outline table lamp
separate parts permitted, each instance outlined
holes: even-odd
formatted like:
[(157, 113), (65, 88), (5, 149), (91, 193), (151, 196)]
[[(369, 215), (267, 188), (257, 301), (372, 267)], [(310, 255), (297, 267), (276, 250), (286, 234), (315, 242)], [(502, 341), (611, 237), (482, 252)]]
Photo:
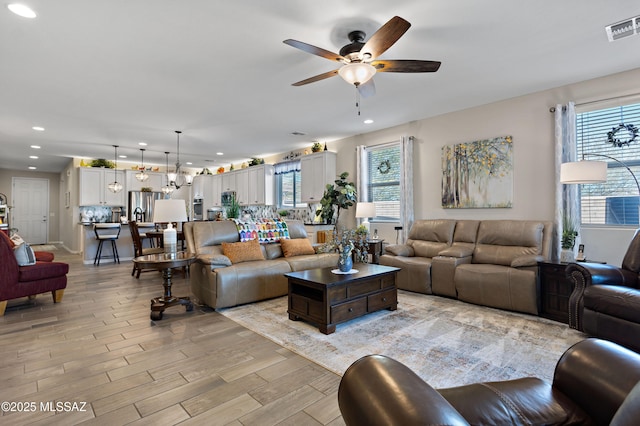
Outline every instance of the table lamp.
[(368, 222), (368, 218), (376, 216), (376, 208), (374, 202), (358, 202), (356, 206), (356, 218), (364, 218), (363, 222), (360, 224), (366, 227), (368, 234), (370, 231), (370, 223)]
[(155, 200), (154, 208), (153, 221), (156, 223), (169, 223), (163, 233), (163, 242), (164, 248), (166, 253), (175, 253), (177, 250), (177, 232), (172, 223), (175, 222), (187, 222), (186, 207), (185, 201), (181, 199), (161, 199), (159, 200)]

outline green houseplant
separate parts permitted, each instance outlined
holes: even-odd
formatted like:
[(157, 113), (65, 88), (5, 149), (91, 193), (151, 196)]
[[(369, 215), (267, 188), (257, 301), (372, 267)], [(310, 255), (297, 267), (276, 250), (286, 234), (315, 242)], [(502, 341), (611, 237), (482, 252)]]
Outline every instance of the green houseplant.
[[(338, 222), (341, 210), (345, 210), (354, 205), (357, 200), (357, 191), (353, 182), (347, 182), (348, 172), (343, 172), (334, 182), (334, 184), (327, 184), (323, 197), (320, 201), (320, 206), (316, 211), (316, 215), (321, 217), (327, 224), (337, 224)], [(335, 222), (334, 219), (334, 210), (335, 212)]]
[(561, 240), (561, 249), (560, 258), (561, 262), (573, 262), (575, 259), (574, 254), (574, 250), (576, 239), (578, 235), (578, 228), (573, 220), (569, 217), (565, 215), (563, 218)]
[(240, 214), (240, 206), (235, 196), (233, 196), (230, 203), (226, 208), (226, 214), (228, 219), (237, 218), (239, 218)]

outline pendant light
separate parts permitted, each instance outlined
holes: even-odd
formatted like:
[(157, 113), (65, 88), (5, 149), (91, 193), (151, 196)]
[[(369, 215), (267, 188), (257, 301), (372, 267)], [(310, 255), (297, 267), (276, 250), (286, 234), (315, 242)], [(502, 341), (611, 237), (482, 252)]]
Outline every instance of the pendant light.
[(165, 195), (169, 195), (170, 194), (174, 191), (174, 187), (170, 185), (168, 160), (169, 152), (165, 152), (166, 158), (166, 173), (167, 185), (162, 187), (161, 190)]
[(179, 156), (179, 139), (182, 132), (178, 130), (175, 131), (177, 138), (177, 160), (175, 164), (176, 166), (175, 172), (167, 174), (171, 186), (175, 187), (175, 189), (178, 189), (184, 185), (192, 185), (193, 176), (184, 173), (180, 171), (181, 166)]
[(135, 174), (136, 179), (141, 182), (145, 182), (149, 177), (149, 175), (145, 173), (144, 160), (144, 153), (145, 149), (140, 149), (141, 153), (141, 157), (142, 167), (141, 167), (139, 172)]
[(108, 189), (113, 193), (119, 193), (122, 189), (122, 184), (117, 181), (117, 151), (118, 145), (113, 145), (115, 151), (114, 160), (114, 181), (108, 184)]

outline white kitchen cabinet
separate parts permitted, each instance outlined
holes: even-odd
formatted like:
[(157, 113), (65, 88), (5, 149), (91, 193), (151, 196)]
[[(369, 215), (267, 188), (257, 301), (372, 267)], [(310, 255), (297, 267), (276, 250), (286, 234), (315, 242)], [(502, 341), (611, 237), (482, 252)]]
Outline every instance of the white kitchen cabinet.
[(144, 187), (150, 187), (154, 192), (161, 191), (161, 188), (167, 184), (166, 174), (161, 172), (145, 171), (145, 172), (149, 177), (146, 181), (142, 182), (138, 181), (135, 176), (138, 172), (137, 170), (133, 170), (129, 169), (131, 170), (126, 170), (126, 180), (125, 191), (140, 191)]
[(274, 167), (271, 165), (263, 164), (256, 166), (252, 166), (248, 168), (248, 205), (273, 205), (275, 200), (275, 190)]
[[(126, 206), (126, 194), (125, 175), (123, 171), (104, 168), (87, 168), (81, 167), (79, 170), (79, 206), (101, 205), (112, 206)], [(123, 189), (117, 193), (112, 193), (106, 186), (115, 179), (123, 185)]]
[(224, 192), (232, 191), (236, 191), (237, 187), (236, 186), (236, 172), (226, 172), (220, 175), (222, 176), (221, 180), (221, 191)]
[(212, 207), (221, 207), (222, 205), (221, 201), (222, 183), (222, 175), (212, 175), (211, 184), (212, 203), (211, 204)]
[(249, 199), (249, 169), (238, 170), (232, 173), (235, 174), (236, 190), (236, 198), (238, 202), (241, 206), (246, 206), (250, 204)]
[(315, 154), (311, 154), (301, 157), (301, 201), (308, 203), (319, 203), (323, 196), (325, 188), (328, 183), (332, 183), (337, 179), (336, 172), (336, 154), (329, 151), (325, 151)]

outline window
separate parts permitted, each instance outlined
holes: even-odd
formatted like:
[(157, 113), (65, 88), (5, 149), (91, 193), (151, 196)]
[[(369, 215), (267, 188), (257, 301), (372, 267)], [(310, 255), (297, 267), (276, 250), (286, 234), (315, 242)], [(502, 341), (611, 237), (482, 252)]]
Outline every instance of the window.
[(375, 219), (379, 221), (397, 221), (400, 217), (400, 189), (401, 167), (401, 151), (399, 142), (371, 147), (366, 148), (367, 168), (366, 186), (367, 190), (367, 201), (375, 203), (377, 215)]
[(300, 160), (293, 160), (274, 164), (274, 170), (276, 177), (277, 203), (279, 208), (295, 208), (306, 207), (306, 203), (301, 203), (301, 164)]
[[(576, 138), (578, 158), (607, 162), (607, 181), (603, 183), (581, 185), (580, 193), (581, 207), (581, 224), (632, 225), (638, 225), (639, 189), (627, 166), (636, 176), (640, 177), (640, 136), (637, 132), (640, 127), (640, 103), (577, 113)], [(605, 156), (615, 158), (619, 162)]]

